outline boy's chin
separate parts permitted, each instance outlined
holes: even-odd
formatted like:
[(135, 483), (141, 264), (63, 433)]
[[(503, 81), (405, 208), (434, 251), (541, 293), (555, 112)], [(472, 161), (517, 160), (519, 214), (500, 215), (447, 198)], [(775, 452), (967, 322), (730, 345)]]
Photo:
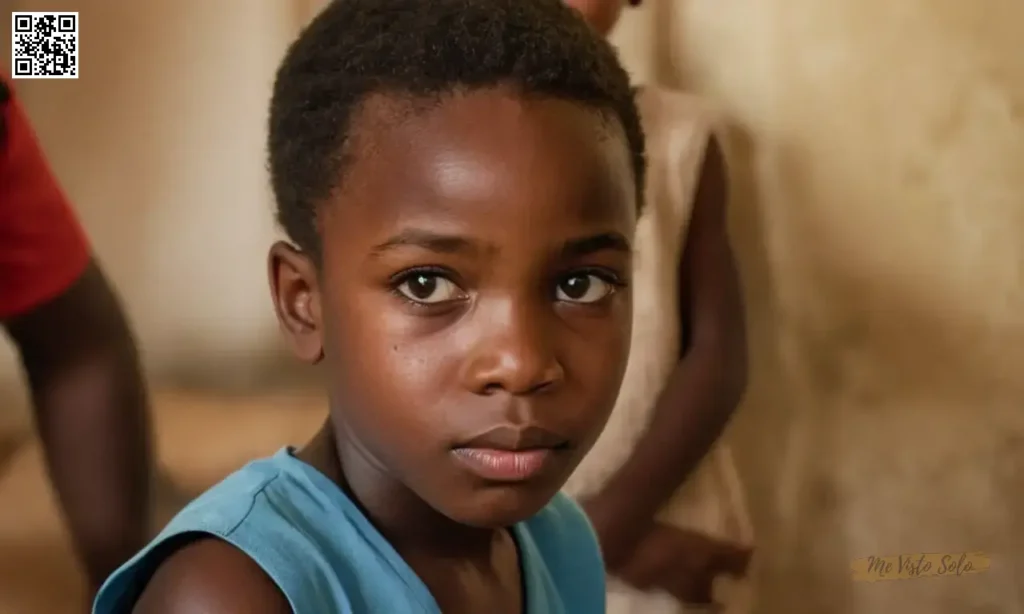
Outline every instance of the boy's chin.
[(505, 528), (529, 519), (539, 513), (552, 499), (557, 493), (557, 489), (546, 489), (532, 488), (517, 484), (490, 486), (479, 490), (459, 501), (445, 510), (438, 510), (454, 521), (467, 526), (492, 529)]

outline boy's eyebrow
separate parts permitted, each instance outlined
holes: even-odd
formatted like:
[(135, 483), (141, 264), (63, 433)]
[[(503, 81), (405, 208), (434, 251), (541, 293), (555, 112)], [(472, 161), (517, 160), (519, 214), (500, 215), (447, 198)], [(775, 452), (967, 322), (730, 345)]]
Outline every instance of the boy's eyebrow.
[[(454, 253), (470, 251), (479, 251), (479, 246), (466, 238), (455, 235), (443, 234), (421, 229), (406, 229), (372, 248), (370, 253), (377, 255), (404, 246), (410, 246), (441, 253)], [(567, 241), (562, 248), (562, 256), (569, 259), (582, 257), (600, 251), (609, 250), (630, 253), (631, 249), (629, 242), (621, 233), (609, 232)]]
[(570, 258), (576, 258), (600, 251), (609, 250), (630, 253), (631, 249), (629, 242), (621, 233), (611, 232), (567, 241), (562, 249), (563, 257)]
[(371, 252), (375, 255), (403, 246), (411, 246), (443, 253), (454, 253), (462, 251), (472, 251), (476, 250), (475, 244), (466, 238), (453, 235), (448, 235), (420, 229), (406, 229), (382, 243), (373, 247)]

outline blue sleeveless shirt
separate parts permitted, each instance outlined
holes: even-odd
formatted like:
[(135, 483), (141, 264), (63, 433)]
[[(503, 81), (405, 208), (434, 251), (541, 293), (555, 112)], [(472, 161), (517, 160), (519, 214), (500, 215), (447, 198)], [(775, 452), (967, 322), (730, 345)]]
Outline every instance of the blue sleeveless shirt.
[[(296, 457), (286, 448), (270, 457), (250, 463), (193, 501), (170, 522), (157, 538), (110, 577), (101, 588), (93, 607), (93, 614), (127, 614), (136, 603), (145, 582), (166, 555), (161, 545), (186, 534), (206, 534), (230, 543), (254, 560), (282, 591), (296, 614), (442, 614), (428, 589), (346, 494), (325, 476)], [(605, 574), (597, 540), (583, 512), (565, 495), (559, 494), (536, 516), (511, 528), (520, 554), (526, 614), (605, 614)]]

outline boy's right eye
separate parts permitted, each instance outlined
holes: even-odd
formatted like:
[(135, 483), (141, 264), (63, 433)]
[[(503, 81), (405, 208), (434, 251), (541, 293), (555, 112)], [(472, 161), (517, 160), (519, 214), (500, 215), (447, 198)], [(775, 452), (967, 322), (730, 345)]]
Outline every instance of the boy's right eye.
[(395, 288), (396, 292), (406, 299), (414, 303), (428, 305), (448, 302), (462, 299), (466, 296), (463, 290), (449, 279), (440, 274), (428, 272), (414, 272), (405, 277)]

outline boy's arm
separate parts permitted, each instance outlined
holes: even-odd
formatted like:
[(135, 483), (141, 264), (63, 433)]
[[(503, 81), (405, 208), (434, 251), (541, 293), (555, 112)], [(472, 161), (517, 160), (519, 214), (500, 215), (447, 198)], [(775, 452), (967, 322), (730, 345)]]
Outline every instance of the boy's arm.
[(614, 474), (605, 488), (586, 505), (601, 538), (610, 567), (615, 565), (631, 549), (657, 512), (688, 478), (717, 440), (745, 391), (747, 374), (747, 351), (743, 307), (736, 264), (727, 237), (726, 202), (726, 174), (722, 152), (713, 138), (706, 153), (681, 267), (681, 305), (684, 335), (681, 359), (657, 402), (650, 425), (625, 464)]
[[(0, 99), (0, 322), (17, 345), (31, 390), (35, 414), (52, 478), (93, 589), (145, 543), (150, 462), (147, 403), (135, 345), (123, 312), (113, 292), (91, 256), (87, 240), (49, 168), (22, 108), (8, 89), (8, 99)], [(0, 74), (0, 90), (9, 87)]]

